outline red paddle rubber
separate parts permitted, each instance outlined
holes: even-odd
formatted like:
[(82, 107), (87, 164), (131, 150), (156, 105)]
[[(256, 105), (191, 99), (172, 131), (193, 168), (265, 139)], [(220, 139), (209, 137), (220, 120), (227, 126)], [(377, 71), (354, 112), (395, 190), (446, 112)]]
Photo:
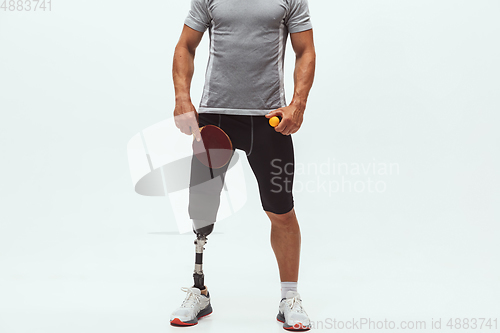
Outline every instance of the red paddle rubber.
[(201, 140), (199, 141), (194, 140), (192, 146), (193, 152), (200, 162), (208, 167), (217, 169), (226, 165), (231, 158), (233, 149), (232, 142), (226, 133), (218, 127), (213, 125), (207, 125), (200, 128)]

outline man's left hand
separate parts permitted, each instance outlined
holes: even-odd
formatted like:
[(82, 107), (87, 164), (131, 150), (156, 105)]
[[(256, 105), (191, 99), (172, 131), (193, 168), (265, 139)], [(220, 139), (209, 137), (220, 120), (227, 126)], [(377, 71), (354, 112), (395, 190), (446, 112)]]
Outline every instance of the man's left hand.
[(268, 119), (274, 116), (280, 116), (281, 120), (278, 126), (275, 127), (275, 131), (282, 133), (284, 135), (289, 135), (297, 132), (299, 129), (303, 121), (303, 114), (306, 107), (292, 102), (289, 106), (283, 107), (272, 111), (266, 115), (265, 115)]

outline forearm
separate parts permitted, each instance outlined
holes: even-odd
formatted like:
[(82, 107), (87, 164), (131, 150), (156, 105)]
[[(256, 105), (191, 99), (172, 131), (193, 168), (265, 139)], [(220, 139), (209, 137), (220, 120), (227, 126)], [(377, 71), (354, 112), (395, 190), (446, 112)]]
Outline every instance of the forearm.
[(309, 51), (304, 51), (301, 55), (296, 57), (296, 60), (294, 74), (294, 92), (292, 100), (290, 104), (296, 105), (300, 109), (304, 112), (306, 105), (307, 101), (310, 90), (313, 84), (315, 71), (315, 60), (316, 56), (314, 50)]
[(190, 52), (186, 47), (177, 46), (174, 53), (173, 67), (172, 72), (174, 86), (175, 92), (175, 96), (176, 102), (185, 101), (191, 101), (190, 96), (190, 91), (191, 81), (193, 76), (194, 70), (194, 51)]

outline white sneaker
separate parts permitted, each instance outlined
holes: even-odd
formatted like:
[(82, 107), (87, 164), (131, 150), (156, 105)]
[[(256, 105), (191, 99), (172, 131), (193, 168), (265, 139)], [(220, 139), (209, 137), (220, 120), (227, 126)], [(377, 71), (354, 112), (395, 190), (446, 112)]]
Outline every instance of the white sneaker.
[(170, 319), (170, 324), (174, 326), (192, 326), (197, 324), (199, 319), (208, 315), (212, 313), (212, 308), (210, 302), (210, 296), (208, 292), (206, 296), (201, 293), (200, 289), (193, 287), (189, 288), (184, 287), (180, 288), (187, 293), (186, 297), (181, 306), (171, 314)]
[(283, 323), (283, 328), (287, 330), (302, 331), (309, 330), (311, 326), (309, 318), (302, 305), (302, 301), (298, 292), (292, 291), (288, 291), (285, 298), (281, 300), (279, 307), (279, 312), (277, 316), (277, 320)]

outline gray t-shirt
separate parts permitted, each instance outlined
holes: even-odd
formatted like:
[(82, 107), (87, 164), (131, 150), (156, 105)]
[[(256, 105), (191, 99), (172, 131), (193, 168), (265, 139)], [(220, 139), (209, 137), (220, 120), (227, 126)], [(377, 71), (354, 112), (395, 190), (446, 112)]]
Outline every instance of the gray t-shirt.
[(192, 0), (189, 14), (184, 23), (194, 30), (204, 32), (208, 27), (210, 40), (210, 54), (206, 72), (204, 89), (198, 112), (243, 115), (263, 115), (274, 109), (286, 106), (283, 74), (284, 54), (288, 33), (294, 33), (312, 29), (307, 0)]

